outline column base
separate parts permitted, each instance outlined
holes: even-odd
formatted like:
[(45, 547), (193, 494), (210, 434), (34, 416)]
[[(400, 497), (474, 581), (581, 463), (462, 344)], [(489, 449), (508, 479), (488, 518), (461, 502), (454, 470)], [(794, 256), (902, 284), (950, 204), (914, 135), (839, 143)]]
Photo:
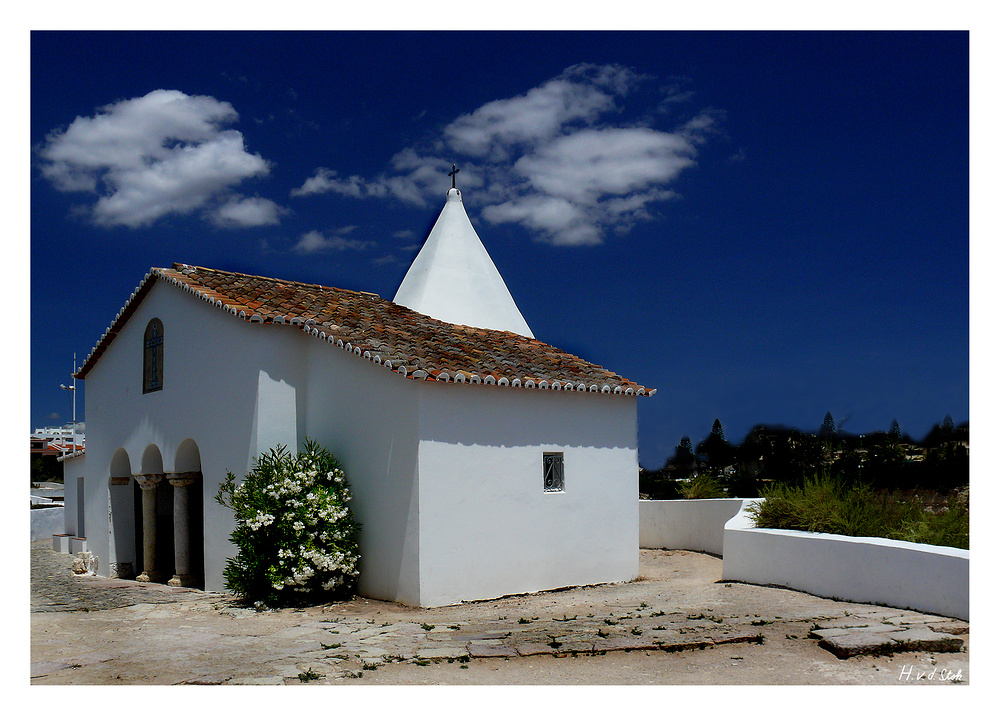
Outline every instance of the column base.
[(194, 576), (189, 574), (185, 574), (183, 575), (175, 575), (166, 583), (170, 586), (191, 587), (195, 585), (196, 581)]
[(141, 582), (156, 582), (160, 581), (160, 575), (156, 572), (145, 571), (137, 577), (136, 576), (136, 581)]

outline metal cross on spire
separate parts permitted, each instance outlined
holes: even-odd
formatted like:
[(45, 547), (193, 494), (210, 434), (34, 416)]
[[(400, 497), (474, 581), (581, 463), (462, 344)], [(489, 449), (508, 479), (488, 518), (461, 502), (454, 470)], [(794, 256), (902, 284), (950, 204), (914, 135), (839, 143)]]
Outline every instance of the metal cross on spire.
[(452, 189), (456, 188), (456, 175), (460, 170), (456, 168), (456, 164), (452, 164), (452, 171), (447, 174), (452, 178)]

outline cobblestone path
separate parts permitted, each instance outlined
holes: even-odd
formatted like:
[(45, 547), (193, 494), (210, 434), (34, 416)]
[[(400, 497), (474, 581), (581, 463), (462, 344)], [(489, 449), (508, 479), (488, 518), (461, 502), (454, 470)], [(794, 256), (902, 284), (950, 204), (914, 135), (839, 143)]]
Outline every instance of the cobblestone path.
[(130, 580), (107, 579), (94, 576), (76, 575), (72, 569), (74, 555), (54, 552), (50, 541), (31, 542), (30, 607), (32, 613), (62, 611), (95, 611), (117, 609), (142, 604), (164, 604), (195, 600), (221, 600), (223, 595), (211, 594), (192, 589), (156, 584), (140, 584)]

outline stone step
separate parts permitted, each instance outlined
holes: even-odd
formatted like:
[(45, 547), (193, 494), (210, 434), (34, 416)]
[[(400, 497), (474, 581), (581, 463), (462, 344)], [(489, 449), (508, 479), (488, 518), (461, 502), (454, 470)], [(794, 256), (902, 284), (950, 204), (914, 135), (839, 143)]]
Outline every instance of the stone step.
[(839, 658), (844, 659), (864, 655), (890, 655), (894, 653), (906, 651), (954, 652), (962, 651), (963, 640), (953, 635), (938, 632), (922, 627), (889, 631), (873, 628), (859, 628), (818, 630), (826, 633), (820, 636), (819, 645), (835, 654)]

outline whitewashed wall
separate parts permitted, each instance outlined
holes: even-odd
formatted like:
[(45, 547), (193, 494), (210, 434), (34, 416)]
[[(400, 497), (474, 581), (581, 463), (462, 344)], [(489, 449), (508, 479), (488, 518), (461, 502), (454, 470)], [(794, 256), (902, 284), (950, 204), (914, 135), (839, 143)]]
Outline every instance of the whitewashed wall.
[[(638, 576), (636, 397), (429, 382), (420, 384), (420, 434), (419, 465), (421, 605), (432, 606), (575, 585), (627, 581)], [(544, 493), (542, 452), (563, 451), (565, 459), (565, 492)]]
[(83, 516), (78, 508), (81, 504), (82, 495), (78, 493), (79, 482), (78, 478), (86, 476), (86, 454), (63, 460), (62, 465), (63, 470), (64, 502), (66, 506), (64, 524), (58, 532), (69, 535), (85, 537), (85, 524), (80, 524), (80, 518)]
[(362, 359), (320, 339), (302, 335), (308, 357), (309, 375), (305, 396), (307, 435), (332, 451), (341, 462), (353, 494), (352, 511), (362, 526), (360, 542), (362, 557), (359, 591), (364, 596), (416, 605), (421, 604), (418, 568), (418, 533), (420, 509), (418, 501), (416, 460), (417, 384), (381, 366)]
[(56, 507), (39, 508), (30, 510), (30, 538), (32, 542), (52, 539), (54, 534), (58, 534), (62, 532), (64, 524), (66, 507), (60, 506)]
[(876, 603), (965, 619), (969, 619), (969, 551), (965, 550), (876, 538), (864, 538), (784, 530), (754, 528), (745, 508), (754, 501), (748, 500), (743, 509), (726, 524), (724, 542), (723, 579), (759, 584), (772, 584), (785, 586), (819, 596), (863, 603)]
[[(182, 471), (174, 465), (183, 441), (194, 440), (200, 454), (203, 479), (201, 484), (205, 537), (204, 564), (207, 590), (222, 590), (225, 561), (236, 549), (227, 541), (233, 527), (232, 512), (214, 502), (214, 496), (228, 469), (241, 476), (250, 468), (259, 448), (268, 449), (278, 442), (295, 446), (301, 434), (298, 415), (283, 413), (293, 401), (294, 386), (302, 382), (302, 365), (279, 339), (298, 330), (292, 327), (251, 325), (174, 286), (158, 281), (86, 378), (88, 431), (86, 494), (87, 546), (100, 557), (99, 573), (107, 577), (110, 564), (135, 561), (134, 529), (131, 525), (132, 486), (109, 488), (108, 480), (115, 452), (121, 448), (128, 457), (124, 470), (136, 475), (144, 470), (143, 455), (154, 463), (157, 450), (164, 472)], [(142, 342), (146, 324), (155, 316), (164, 324), (164, 389), (148, 394), (142, 394)], [(112, 500), (121, 520), (108, 520)]]
[(724, 529), (727, 522), (740, 511), (744, 501), (738, 498), (722, 498), (718, 499), (678, 500), (639, 500), (639, 543), (641, 548), (662, 549), (678, 549), (704, 552), (722, 557)]

